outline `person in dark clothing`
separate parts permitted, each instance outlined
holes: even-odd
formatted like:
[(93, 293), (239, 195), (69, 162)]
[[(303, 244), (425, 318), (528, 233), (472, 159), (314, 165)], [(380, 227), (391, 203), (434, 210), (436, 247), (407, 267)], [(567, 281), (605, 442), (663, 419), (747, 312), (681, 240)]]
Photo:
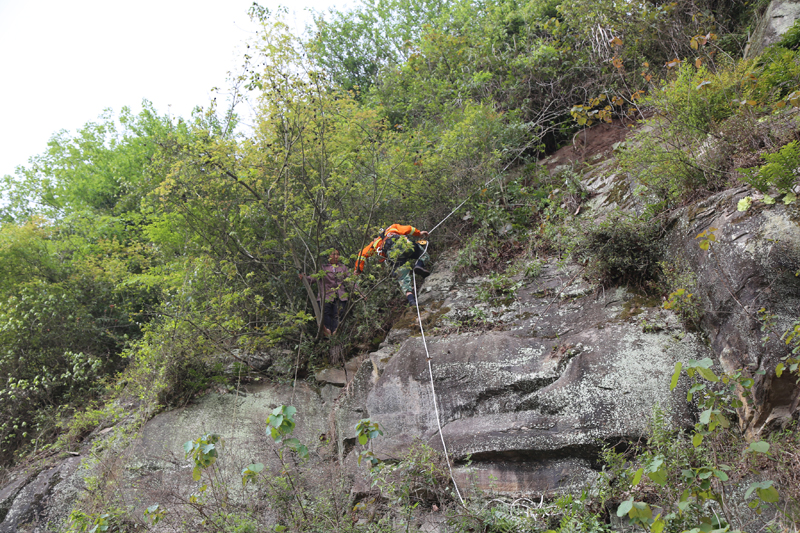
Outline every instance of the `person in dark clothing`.
[(346, 308), (349, 298), (349, 294), (345, 287), (345, 281), (348, 275), (348, 268), (340, 263), (340, 255), (338, 250), (333, 250), (329, 257), (329, 263), (321, 267), (324, 274), (321, 278), (317, 276), (310, 276), (300, 273), (299, 279), (316, 280), (318, 288), (317, 299), (322, 310), (323, 320), (323, 332), (327, 337), (335, 333)]

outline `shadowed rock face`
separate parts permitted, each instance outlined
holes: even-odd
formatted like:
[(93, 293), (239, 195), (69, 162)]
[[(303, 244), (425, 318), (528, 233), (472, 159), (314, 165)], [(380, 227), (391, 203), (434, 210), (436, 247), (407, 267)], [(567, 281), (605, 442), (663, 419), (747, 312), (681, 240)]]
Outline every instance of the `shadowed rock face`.
[(0, 490), (0, 533), (15, 533), (19, 531), (29, 531), (33, 533), (51, 531), (52, 526), (62, 523), (68, 514), (77, 495), (83, 488), (82, 478), (77, 471), (81, 461), (79, 457), (71, 457), (59, 463), (43, 470), (24, 473)]
[[(698, 291), (702, 294), (704, 310), (703, 325), (716, 355), (726, 372), (748, 367), (756, 381), (753, 390), (755, 405), (747, 407), (741, 417), (742, 424), (750, 434), (756, 434), (768, 424), (785, 424), (797, 410), (800, 390), (794, 383), (796, 378), (785, 372), (779, 379), (775, 373), (776, 366), (789, 352), (779, 337), (800, 314), (800, 277), (795, 275), (800, 269), (800, 207), (777, 204), (769, 207), (757, 202), (747, 213), (736, 210), (737, 201), (749, 193), (745, 188), (718, 194), (695, 206), (681, 210), (673, 216), (670, 247), (687, 260), (697, 274)], [(769, 342), (763, 343), (762, 321), (757, 315), (762, 307), (774, 316), (775, 325)], [(716, 239), (707, 251), (700, 248), (696, 238), (699, 233), (712, 229)], [(758, 370), (764, 371), (764, 375), (755, 375)]]

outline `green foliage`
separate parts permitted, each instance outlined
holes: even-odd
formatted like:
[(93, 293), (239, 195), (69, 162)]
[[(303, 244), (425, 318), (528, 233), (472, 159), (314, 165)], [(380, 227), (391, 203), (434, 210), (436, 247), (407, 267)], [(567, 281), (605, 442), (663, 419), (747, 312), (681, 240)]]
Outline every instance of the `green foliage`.
[[(728, 135), (720, 134), (724, 121), (740, 111), (743, 97), (743, 78), (747, 69), (746, 64), (710, 70), (704, 66), (682, 64), (673, 80), (662, 82), (660, 90), (651, 92), (644, 103), (658, 114), (647, 122), (650, 127), (643, 130), (627, 143), (628, 149), (621, 151), (618, 157), (623, 169), (631, 173), (639, 183), (638, 192), (647, 202), (658, 206), (655, 210), (661, 210), (701, 194), (707, 194), (725, 187), (727, 180), (726, 170), (718, 160), (725, 161), (730, 150)], [(730, 144), (735, 145), (736, 141), (732, 138)]]
[[(617, 487), (612, 484), (613, 476), (602, 476), (601, 493), (612, 498), (614, 494), (626, 494), (626, 499), (617, 507), (617, 515), (651, 531), (732, 529), (742, 522), (742, 516), (733, 512), (730, 498), (732, 485), (739, 481), (741, 465), (731, 466), (728, 461), (749, 461), (770, 453), (771, 445), (765, 441), (744, 442), (729, 419), (738, 417), (737, 410), (751, 400), (752, 377), (741, 371), (719, 376), (712, 370), (712, 360), (707, 359), (676, 364), (670, 387), (675, 389), (683, 372), (693, 379), (686, 400), (699, 406), (700, 413), (690, 439), (668, 426), (662, 411), (656, 409), (648, 443), (636, 458), (636, 466), (626, 467), (623, 456), (611, 451), (606, 452), (614, 474), (621, 479)], [(776, 503), (778, 495), (770, 479), (751, 482), (744, 496), (759, 513), (764, 506)], [(645, 502), (640, 498), (648, 493), (657, 495), (654, 501), (651, 495)], [(653, 504), (656, 500), (662, 511), (657, 514)]]
[(115, 119), (111, 110), (105, 110), (98, 122), (90, 122), (73, 134), (62, 130), (49, 139), (47, 152), (32, 158), (28, 166), (19, 166), (15, 177), (6, 176), (0, 191), (4, 199), (1, 219), (23, 221), (36, 211), (50, 218), (59, 218), (67, 214), (87, 210), (97, 213), (120, 215), (125, 212), (138, 210), (142, 195), (151, 187), (155, 178), (150, 171), (150, 164), (158, 150), (158, 140), (183, 126), (173, 124), (169, 116), (159, 116), (149, 102), (143, 101), (143, 111), (134, 116), (126, 106)]
[(476, 295), (479, 302), (494, 304), (499, 302), (502, 303), (514, 300), (518, 289), (523, 285), (523, 281), (516, 281), (506, 274), (491, 274), (488, 281), (484, 282), (478, 287)]
[(669, 294), (666, 301), (661, 306), (665, 309), (672, 310), (678, 314), (684, 322), (695, 328), (699, 328), (699, 320), (702, 315), (702, 309), (700, 303), (698, 302), (699, 296), (689, 292), (683, 288), (679, 288)]
[[(685, 259), (679, 256), (677, 259), (659, 264), (662, 282), (662, 292), (668, 294), (667, 299), (662, 305), (663, 309), (672, 309), (690, 329), (697, 329), (703, 313), (701, 297), (698, 291), (697, 277)], [(711, 228), (699, 236), (701, 246), (711, 242), (711, 238), (715, 238), (714, 232), (715, 228)]]
[(786, 354), (781, 357), (781, 362), (777, 364), (775, 371), (779, 379), (786, 370), (797, 375), (800, 381), (800, 334), (800, 318), (794, 321), (785, 329), (779, 328), (776, 322), (777, 316), (769, 312), (763, 307), (756, 313), (761, 323), (760, 328), (765, 334), (762, 338), (762, 342), (765, 347), (772, 337), (778, 337), (781, 342), (786, 346)]
[(198, 481), (201, 479), (203, 471), (209, 468), (217, 461), (218, 455), (218, 450), (224, 446), (224, 441), (220, 435), (210, 433), (200, 437), (194, 441), (187, 441), (184, 445), (184, 449), (186, 458), (191, 458), (194, 463), (192, 474), (193, 480)]
[(607, 220), (587, 231), (584, 238), (579, 244), (575, 254), (586, 266), (585, 278), (604, 284), (625, 284), (643, 290), (650, 290), (657, 279), (659, 272), (659, 262), (661, 258), (661, 247), (659, 240), (661, 228), (654, 220), (647, 220), (617, 213)]
[(362, 459), (367, 459), (373, 467), (377, 466), (380, 462), (371, 450), (371, 441), (379, 436), (383, 436), (383, 432), (379, 427), (378, 423), (370, 421), (369, 419), (362, 419), (355, 426), (357, 440), (360, 445), (365, 446), (370, 442), (370, 447), (361, 451), (358, 458), (358, 464), (361, 464)]
[(308, 458), (308, 450), (306, 446), (300, 443), (299, 439), (289, 436), (293, 433), (295, 426), (294, 415), (296, 412), (296, 408), (282, 405), (276, 408), (269, 416), (267, 420), (267, 433), (276, 443), (297, 453), (299, 457), (304, 459)]
[(743, 176), (742, 180), (749, 184), (762, 193), (767, 193), (774, 189), (783, 194), (790, 194), (795, 186), (799, 183), (798, 178), (800, 171), (800, 147), (796, 140), (783, 146), (779, 151), (769, 154), (763, 154), (762, 157), (767, 163), (759, 168), (742, 169)]
[(112, 531), (117, 530), (114, 527), (115, 518), (111, 513), (94, 514), (88, 515), (79, 511), (73, 511), (70, 515), (70, 532), (81, 533), (96, 533), (108, 531), (113, 527)]
[(729, 67), (713, 71), (702, 65), (698, 67), (692, 64), (683, 64), (679, 69), (674, 80), (663, 83), (660, 91), (653, 92), (646, 101), (668, 117), (669, 122), (677, 127), (676, 131), (688, 136), (708, 133), (713, 127), (732, 115), (738, 110), (740, 102), (742, 71), (746, 64), (736, 68)]
[(372, 0), (365, 0), (345, 12), (332, 10), (315, 13), (314, 37), (311, 48), (320, 65), (329, 73), (332, 82), (346, 90), (366, 92), (377, 80), (378, 73), (382, 68), (393, 67), (405, 60), (413, 51), (413, 43), (417, 41), (423, 28), (432, 23), (446, 7), (440, 0), (394, 0), (387, 2), (376, 2)]
[(780, 41), (778, 42), (778, 46), (792, 50), (797, 50), (800, 46), (800, 21), (796, 20), (795, 21), (792, 26), (783, 33)]
[(800, 53), (796, 50), (788, 50), (780, 46), (774, 46), (768, 48), (755, 62), (751, 71), (747, 73), (745, 80), (745, 96), (747, 100), (756, 105), (782, 107), (781, 100), (797, 90), (800, 83)]

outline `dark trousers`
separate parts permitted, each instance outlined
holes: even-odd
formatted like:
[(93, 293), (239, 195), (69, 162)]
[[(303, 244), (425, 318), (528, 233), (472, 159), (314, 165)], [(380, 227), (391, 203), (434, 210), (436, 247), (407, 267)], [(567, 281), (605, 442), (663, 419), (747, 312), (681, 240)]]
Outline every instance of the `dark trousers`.
[(333, 332), (337, 329), (340, 321), (344, 313), (347, 303), (347, 301), (343, 301), (335, 297), (332, 301), (326, 302), (323, 305), (323, 325)]

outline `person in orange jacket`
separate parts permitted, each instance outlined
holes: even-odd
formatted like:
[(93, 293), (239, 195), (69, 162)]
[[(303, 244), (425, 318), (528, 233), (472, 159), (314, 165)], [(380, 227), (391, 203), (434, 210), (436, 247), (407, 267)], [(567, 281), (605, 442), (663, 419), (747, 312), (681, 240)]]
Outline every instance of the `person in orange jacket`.
[(426, 265), (429, 259), (427, 252), (420, 243), (413, 241), (408, 237), (426, 237), (429, 233), (408, 225), (393, 224), (387, 228), (381, 230), (379, 236), (372, 241), (361, 251), (356, 260), (354, 273), (358, 274), (364, 271), (366, 259), (376, 254), (379, 256), (379, 262), (387, 261), (406, 296), (410, 306), (415, 306), (416, 302), (413, 290), (412, 271), (423, 279), (430, 274)]

